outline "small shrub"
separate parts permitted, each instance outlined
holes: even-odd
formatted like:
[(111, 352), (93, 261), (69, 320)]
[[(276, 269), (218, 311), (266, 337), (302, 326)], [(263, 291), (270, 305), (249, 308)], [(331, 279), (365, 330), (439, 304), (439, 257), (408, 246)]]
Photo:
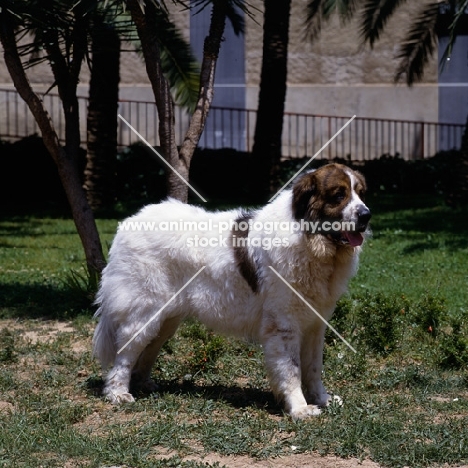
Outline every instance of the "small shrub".
[(194, 351), (189, 362), (193, 373), (204, 372), (208, 370), (212, 371), (215, 369), (217, 360), (224, 352), (224, 339), (221, 337), (210, 333), (209, 338), (207, 342), (195, 342)]
[(206, 329), (202, 324), (197, 321), (192, 321), (182, 330), (181, 335), (192, 340), (193, 350), (189, 356), (189, 365), (192, 373), (197, 374), (201, 372), (212, 371), (216, 370), (216, 364), (218, 359), (225, 351), (226, 347), (226, 343), (224, 338)]
[(353, 323), (352, 316), (353, 310), (356, 306), (358, 300), (352, 298), (348, 296), (344, 296), (338, 303), (335, 309), (334, 313), (330, 322), (334, 328), (338, 330), (343, 336), (349, 334), (352, 330)]
[(0, 362), (8, 363), (15, 362), (16, 358), (14, 338), (13, 334), (7, 328), (3, 328), (0, 333)]
[[(331, 324), (346, 340), (363, 344), (370, 350), (379, 354), (388, 354), (396, 347), (407, 304), (404, 298), (395, 295), (387, 296), (383, 294), (373, 294), (367, 293), (363, 295), (342, 298), (337, 305)], [(338, 344), (339, 340), (333, 331), (328, 329), (326, 333), (326, 345)]]
[(369, 295), (358, 302), (354, 313), (357, 327), (358, 338), (371, 350), (379, 354), (388, 354), (396, 347), (399, 334), (398, 329), (401, 322), (401, 312), (404, 307), (400, 298), (393, 296), (387, 296), (380, 294), (371, 296)]
[(459, 369), (468, 366), (468, 328), (464, 322), (459, 318), (452, 319), (450, 326), (442, 332), (437, 351), (436, 361), (439, 366), (444, 369)]
[(427, 335), (435, 337), (438, 333), (441, 325), (447, 318), (447, 311), (444, 299), (433, 296), (425, 296), (422, 300), (414, 305), (410, 310), (410, 319), (419, 327), (420, 331)]

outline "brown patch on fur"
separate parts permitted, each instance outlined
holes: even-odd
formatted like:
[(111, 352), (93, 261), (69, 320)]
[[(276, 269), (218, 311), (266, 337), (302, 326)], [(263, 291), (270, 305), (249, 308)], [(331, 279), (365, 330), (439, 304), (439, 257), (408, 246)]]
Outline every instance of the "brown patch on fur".
[(367, 187), (365, 179), (363, 175), (363, 174), (358, 171), (353, 171), (354, 176), (355, 176), (357, 181), (354, 188), (357, 194), (364, 203), (365, 200), (365, 194), (367, 190)]
[(249, 229), (242, 230), (238, 228), (240, 223), (244, 222), (248, 223), (251, 218), (252, 220), (252, 214), (245, 212), (237, 219), (231, 233), (231, 238), (234, 256), (238, 268), (241, 274), (248, 284), (254, 293), (257, 293), (259, 288), (259, 275), (254, 261), (250, 256), (248, 251), (247, 242), (249, 231)]
[(349, 202), (352, 195), (352, 189), (354, 188), (360, 197), (363, 197), (366, 187), (364, 177), (356, 171), (352, 171), (356, 178), (357, 182), (355, 188), (351, 186), (351, 182), (347, 172), (352, 170), (341, 164), (332, 163), (324, 166), (311, 173), (306, 174), (297, 181), (293, 188), (292, 207), (294, 217), (297, 221), (303, 219), (307, 221), (316, 220), (341, 221), (342, 214), (343, 210)]

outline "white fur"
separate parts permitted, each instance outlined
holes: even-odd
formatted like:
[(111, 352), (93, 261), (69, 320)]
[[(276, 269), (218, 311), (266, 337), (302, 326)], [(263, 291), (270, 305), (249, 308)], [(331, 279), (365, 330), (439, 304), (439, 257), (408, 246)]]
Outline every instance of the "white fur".
[[(310, 235), (300, 232), (291, 234), (278, 230), (273, 236), (288, 240), (289, 247), (279, 246), (267, 250), (261, 247), (249, 247), (249, 254), (258, 268), (259, 290), (255, 293), (241, 274), (235, 260), (231, 246), (204, 248), (186, 244), (189, 238), (211, 234), (206, 232), (119, 231), (113, 241), (108, 264), (103, 272), (101, 285), (96, 301), (100, 306), (96, 314), (101, 318), (94, 335), (94, 353), (105, 368), (114, 365), (107, 375), (104, 393), (111, 402), (134, 401), (129, 389), (130, 379), (150, 389), (154, 388), (150, 376), (151, 368), (162, 345), (175, 331), (185, 317), (194, 317), (218, 332), (256, 341), (263, 345), (266, 366), (273, 392), (283, 401), (287, 412), (295, 419), (320, 413), (319, 407), (327, 404), (330, 398), (321, 381), (323, 347), (325, 326), (273, 272), (270, 265), (328, 321), (331, 317), (337, 301), (346, 290), (348, 281), (356, 271), (360, 248), (337, 244), (321, 235)], [(210, 213), (200, 208), (170, 200), (158, 205), (147, 206), (129, 220), (135, 221), (188, 220), (200, 221), (211, 219), (214, 223), (236, 219), (241, 215), (241, 211)], [(285, 191), (271, 203), (254, 214), (254, 221), (284, 221), (293, 222), (290, 191)], [(202, 266), (206, 267), (196, 279), (161, 312), (156, 313)], [(154, 320), (120, 353), (116, 354), (153, 316)], [(268, 236), (264, 232), (250, 231), (249, 239)], [(229, 231), (222, 235), (229, 238)]]
[(357, 224), (357, 213), (358, 209), (363, 207), (367, 209), (368, 208), (359, 197), (354, 188), (356, 185), (356, 178), (352, 170), (345, 171), (350, 179), (350, 184), (352, 189), (351, 192), (351, 197), (349, 202), (346, 207), (343, 211), (343, 215), (346, 220), (353, 222)]

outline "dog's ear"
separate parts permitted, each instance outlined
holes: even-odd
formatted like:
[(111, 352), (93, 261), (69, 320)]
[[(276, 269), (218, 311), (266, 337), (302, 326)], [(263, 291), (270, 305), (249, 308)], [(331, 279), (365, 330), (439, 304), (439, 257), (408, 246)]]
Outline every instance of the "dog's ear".
[(360, 171), (354, 170), (354, 172), (359, 182), (362, 186), (362, 188), (365, 192), (367, 189), (367, 185), (365, 177)]
[(292, 209), (293, 215), (296, 220), (305, 219), (307, 211), (310, 211), (310, 202), (312, 197), (316, 194), (317, 188), (317, 181), (315, 173), (311, 172), (304, 175), (294, 183), (292, 194)]

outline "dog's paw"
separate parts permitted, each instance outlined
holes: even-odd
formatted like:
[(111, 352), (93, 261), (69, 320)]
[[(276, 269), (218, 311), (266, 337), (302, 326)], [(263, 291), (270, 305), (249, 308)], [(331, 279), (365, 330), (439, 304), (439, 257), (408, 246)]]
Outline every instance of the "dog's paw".
[(117, 391), (110, 389), (105, 389), (104, 394), (105, 398), (113, 404), (116, 405), (124, 403), (131, 403), (135, 401), (134, 397), (129, 393), (127, 392)]
[(306, 406), (302, 406), (298, 408), (294, 409), (290, 411), (290, 415), (293, 420), (299, 420), (308, 418), (312, 416), (317, 416), (321, 414), (321, 410), (318, 406), (314, 405), (308, 405)]

